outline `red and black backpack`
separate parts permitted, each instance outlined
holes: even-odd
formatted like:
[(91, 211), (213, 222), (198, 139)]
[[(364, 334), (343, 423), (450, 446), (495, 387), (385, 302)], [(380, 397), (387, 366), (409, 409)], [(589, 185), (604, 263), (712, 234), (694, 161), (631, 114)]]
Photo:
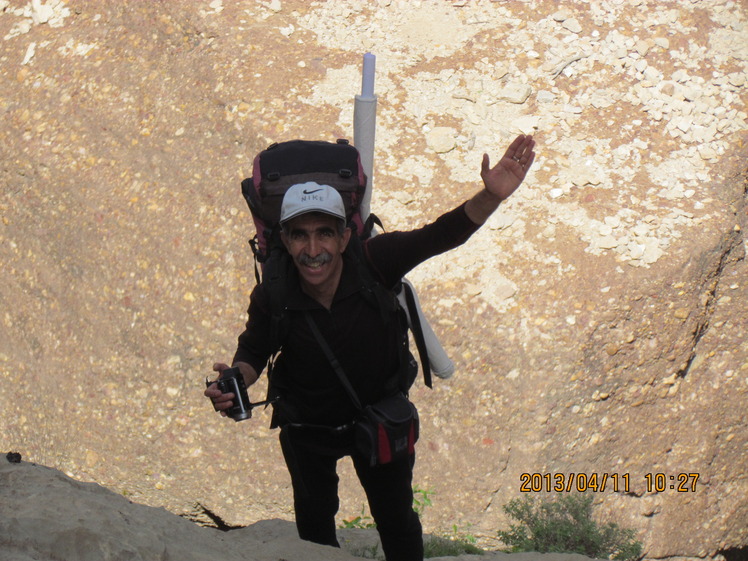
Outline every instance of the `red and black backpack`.
[[(287, 322), (284, 313), (288, 278), (293, 264), (280, 238), (280, 216), (283, 197), (290, 186), (311, 181), (332, 186), (340, 193), (346, 210), (347, 224), (354, 232), (346, 250), (359, 264), (359, 273), (368, 293), (375, 295), (383, 315), (400, 306), (395, 294), (404, 289), (410, 320), (410, 327), (417, 345), (425, 382), (431, 388), (430, 364), (413, 296), (407, 283), (401, 283), (394, 293), (377, 282), (363, 263), (362, 243), (371, 236), (375, 224), (382, 228), (382, 224), (373, 213), (364, 218), (361, 213), (361, 204), (366, 193), (367, 181), (358, 150), (346, 140), (340, 139), (335, 142), (295, 140), (272, 144), (254, 158), (252, 176), (241, 181), (242, 193), (250, 209), (256, 232), (250, 242), (255, 260), (255, 276), (258, 284), (262, 281), (270, 298), (273, 338), (280, 347), (285, 336)], [(406, 392), (416, 374), (411, 374), (401, 384)]]
[(341, 195), (346, 211), (348, 226), (354, 229), (360, 240), (365, 240), (370, 236), (375, 216), (366, 225), (361, 213), (361, 206), (367, 186), (367, 180), (361, 162), (358, 150), (345, 139), (340, 139), (335, 142), (295, 140), (272, 144), (256, 156), (253, 163), (252, 177), (245, 179), (242, 183), (242, 193), (250, 209), (255, 224), (256, 234), (250, 242), (256, 260), (263, 269), (279, 239), (275, 239), (280, 233), (279, 223), (282, 200), (287, 190), (293, 185), (310, 181), (333, 186)]

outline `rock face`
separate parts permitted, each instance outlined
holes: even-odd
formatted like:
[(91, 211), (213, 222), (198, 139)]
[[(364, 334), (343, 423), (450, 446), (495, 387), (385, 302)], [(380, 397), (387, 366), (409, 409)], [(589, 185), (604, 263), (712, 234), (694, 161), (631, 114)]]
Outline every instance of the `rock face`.
[(293, 523), (277, 520), (264, 521), (250, 527), (228, 532), (202, 527), (162, 509), (139, 505), (94, 483), (81, 483), (55, 470), (29, 464), (9, 464), (3, 460), (0, 464), (0, 477), (2, 481), (2, 501), (0, 523), (0, 555), (5, 561), (55, 560), (59, 559), (85, 561), (179, 559), (185, 561), (212, 559), (235, 561), (291, 559), (306, 560), (347, 560), (356, 558), (343, 551), (298, 540)]
[[(215, 513), (229, 526), (292, 516), (289, 482), (266, 412), (245, 423), (220, 422), (200, 393), (213, 361), (230, 359), (254, 280), (247, 239), (253, 230), (238, 188), (256, 153), (274, 140), (352, 136), (352, 98), (359, 89), (361, 54), (376, 53), (379, 108), (372, 208), (391, 230), (415, 227), (458, 204), (477, 190), (483, 151), (495, 162), (515, 133), (533, 132), (539, 156), (527, 182), (464, 247), (422, 265), (409, 275), (433, 324), (457, 366), (457, 374), (431, 392), (419, 386), (411, 392), (424, 420), (415, 484), (434, 493), (423, 520), (427, 530), (466, 525), (489, 547), (507, 521), (501, 506), (526, 491), (594, 492), (600, 517), (637, 529), (647, 558), (739, 558), (748, 546), (748, 418), (748, 284), (745, 260), (748, 30), (745, 3), (593, 0), (576, 7), (547, 0), (515, 2), (186, 2), (0, 2), (0, 215), (0, 427), (0, 447), (175, 514)], [(342, 519), (360, 514), (364, 501), (349, 464), (342, 465)]]
[[(290, 521), (268, 520), (228, 532), (202, 527), (163, 509), (136, 504), (117, 494), (94, 483), (83, 483), (70, 478), (56, 470), (27, 463), (10, 463), (0, 460), (0, 556), (4, 561), (119, 561), (124, 559), (142, 561), (178, 559), (182, 561), (203, 561), (210, 558), (232, 561), (348, 561), (361, 558), (351, 553), (381, 548), (375, 530), (339, 530), (340, 549), (304, 542), (297, 537), (295, 525)], [(486, 561), (589, 561), (588, 557), (575, 554), (507, 554), (499, 553), (480, 557)], [(460, 559), (443, 557), (436, 560)]]

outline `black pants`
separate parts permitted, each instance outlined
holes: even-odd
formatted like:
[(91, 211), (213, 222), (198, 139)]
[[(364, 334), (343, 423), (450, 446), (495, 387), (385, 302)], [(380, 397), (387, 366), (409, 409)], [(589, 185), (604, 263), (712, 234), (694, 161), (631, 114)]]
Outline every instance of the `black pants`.
[(301, 539), (321, 544), (339, 547), (336, 535), (335, 518), (339, 507), (337, 461), (347, 455), (351, 456), (358, 477), (367, 496), (371, 513), (377, 527), (387, 561), (421, 561), (423, 557), (422, 529), (417, 513), (413, 511), (412, 475), (415, 455), (405, 460), (381, 466), (370, 467), (364, 459), (353, 451), (351, 434), (345, 431), (337, 432), (291, 426), (281, 429), (280, 441), (285, 460), (292, 480), (297, 530)]

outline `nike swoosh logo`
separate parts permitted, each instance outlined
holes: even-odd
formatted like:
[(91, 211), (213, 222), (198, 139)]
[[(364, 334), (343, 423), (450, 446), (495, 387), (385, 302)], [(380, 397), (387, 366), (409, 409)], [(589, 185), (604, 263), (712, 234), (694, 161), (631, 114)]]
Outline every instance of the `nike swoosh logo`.
[(313, 191), (306, 190), (302, 190), (303, 194), (314, 194), (314, 193), (322, 191), (323, 189), (319, 188), (321, 189), (311, 190)]

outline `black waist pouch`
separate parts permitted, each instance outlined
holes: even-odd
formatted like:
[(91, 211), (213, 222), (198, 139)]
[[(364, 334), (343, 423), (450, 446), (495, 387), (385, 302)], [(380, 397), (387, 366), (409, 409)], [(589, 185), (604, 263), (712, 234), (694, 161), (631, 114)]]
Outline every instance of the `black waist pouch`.
[(419, 436), (419, 420), (416, 408), (404, 394), (396, 394), (364, 408), (354, 423), (355, 449), (366, 458), (371, 466), (382, 465), (404, 459), (415, 453), (415, 444)]
[(354, 444), (356, 451), (364, 456), (371, 466), (382, 465), (404, 459), (414, 454), (414, 447), (419, 435), (419, 421), (416, 408), (403, 393), (398, 393), (368, 406), (363, 407), (355, 391), (338, 361), (309, 313), (305, 316), (311, 330), (329, 361), (339, 380), (349, 395), (353, 404), (359, 413), (354, 422)]

